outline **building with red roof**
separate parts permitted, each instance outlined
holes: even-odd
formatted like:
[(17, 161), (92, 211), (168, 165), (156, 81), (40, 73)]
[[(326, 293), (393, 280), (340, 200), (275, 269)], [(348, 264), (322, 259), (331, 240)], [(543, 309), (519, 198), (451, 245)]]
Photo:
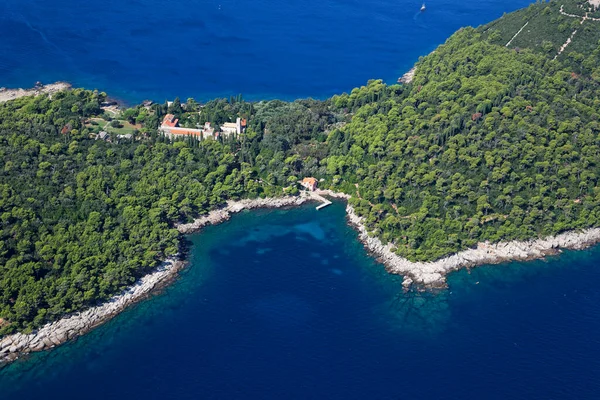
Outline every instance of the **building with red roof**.
[(175, 118), (176, 117), (172, 114), (166, 114), (164, 118), (161, 126), (166, 127), (178, 127), (178, 124), (179, 120)]
[(302, 186), (311, 191), (315, 191), (317, 188), (317, 180), (313, 177), (306, 177), (300, 182)]

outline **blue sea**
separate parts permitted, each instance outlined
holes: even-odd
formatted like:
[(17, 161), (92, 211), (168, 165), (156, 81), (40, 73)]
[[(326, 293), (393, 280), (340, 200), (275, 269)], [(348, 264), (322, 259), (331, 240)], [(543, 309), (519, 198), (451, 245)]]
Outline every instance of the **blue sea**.
[[(600, 399), (600, 247), (539, 261), (488, 266), (450, 274), (448, 289), (435, 292), (402, 289), (400, 277), (388, 274), (362, 247), (355, 232), (345, 224), (343, 203), (316, 212), (313, 204), (290, 210), (263, 210), (241, 213), (228, 222), (189, 237), (190, 265), (173, 285), (78, 340), (48, 352), (32, 354), (0, 370), (0, 399), (64, 399), (503, 399)], [(152, 0), (91, 1), (3, 0), (0, 4), (0, 87), (30, 87), (37, 81), (67, 80), (77, 86), (100, 89), (126, 102), (194, 97), (199, 100), (242, 93), (247, 99), (315, 97), (322, 98), (349, 90), (375, 77), (393, 83), (421, 56), (430, 52), (460, 26), (482, 24), (529, 3), (521, 0), (427, 0), (427, 12), (420, 13), (421, 0), (354, 1), (188, 0), (159, 2)]]
[(403, 291), (400, 277), (389, 274), (363, 250), (355, 231), (345, 224), (344, 204), (338, 203), (317, 212), (312, 204), (290, 210), (262, 210), (237, 214), (230, 221), (189, 237), (191, 263), (178, 280), (161, 294), (135, 306), (93, 332), (52, 351), (28, 356), (0, 371), (0, 391), (2, 400), (23, 399), (345, 399), (499, 399), (503, 400), (598, 399), (600, 392), (600, 267), (600, 248), (568, 253), (541, 261), (488, 266), (451, 274), (448, 289), (437, 292)]
[(142, 0), (1, 0), (0, 8), (0, 87), (31, 87), (36, 81), (51, 82), (64, 79), (79, 87), (96, 88), (128, 103), (149, 99), (161, 102), (175, 98), (205, 100), (215, 97), (242, 94), (247, 99), (294, 99), (302, 97), (323, 98), (348, 91), (374, 78), (394, 82), (416, 62), (418, 57), (429, 53), (460, 27), (483, 24), (529, 4), (531, 0), (426, 0), (427, 11), (419, 12), (423, 0), (180, 0), (174, 1)]

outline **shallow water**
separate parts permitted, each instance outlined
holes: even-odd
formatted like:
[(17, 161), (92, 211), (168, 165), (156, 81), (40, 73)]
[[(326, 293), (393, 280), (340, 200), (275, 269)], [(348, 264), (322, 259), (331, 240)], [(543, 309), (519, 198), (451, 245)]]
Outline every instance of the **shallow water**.
[(128, 102), (138, 102), (147, 98), (162, 102), (177, 96), (202, 100), (241, 93), (248, 99), (326, 97), (365, 84), (368, 79), (378, 78), (393, 82), (411, 67), (419, 56), (427, 54), (460, 27), (485, 23), (528, 4), (530, 0), (427, 0), (427, 12), (420, 13), (421, 0), (307, 0), (303, 1), (247, 0), (182, 0), (174, 1), (140, 0), (114, 0), (92, 1), (68, 0), (2, 0), (0, 7), (0, 87), (31, 87), (38, 80), (46, 82), (65, 80), (90, 89), (97, 88)]
[(291, 210), (263, 210), (238, 214), (228, 222), (191, 236), (191, 264), (178, 281), (161, 295), (146, 301), (78, 340), (49, 352), (33, 355), (0, 371), (0, 391), (3, 399), (107, 399), (134, 398), (157, 399), (277, 399), (281, 398), (386, 399), (531, 399), (596, 398), (600, 390), (600, 290), (599, 248), (580, 252), (569, 252), (545, 261), (488, 266), (451, 274), (449, 289), (436, 293), (402, 292), (400, 278), (386, 273), (382, 266), (369, 257), (356, 239), (356, 233), (345, 224), (343, 204), (337, 203), (318, 212), (310, 205)]

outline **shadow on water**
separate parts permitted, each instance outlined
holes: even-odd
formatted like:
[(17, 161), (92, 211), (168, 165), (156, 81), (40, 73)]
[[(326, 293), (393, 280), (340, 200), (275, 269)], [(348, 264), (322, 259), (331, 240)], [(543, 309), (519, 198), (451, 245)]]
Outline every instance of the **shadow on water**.
[(426, 335), (430, 336), (442, 333), (446, 330), (451, 318), (451, 310), (447, 290), (433, 290), (417, 288), (409, 288), (411, 289), (399, 291), (393, 300), (389, 303), (388, 310), (391, 317), (387, 322), (393, 331), (401, 331), (405, 334), (412, 335)]

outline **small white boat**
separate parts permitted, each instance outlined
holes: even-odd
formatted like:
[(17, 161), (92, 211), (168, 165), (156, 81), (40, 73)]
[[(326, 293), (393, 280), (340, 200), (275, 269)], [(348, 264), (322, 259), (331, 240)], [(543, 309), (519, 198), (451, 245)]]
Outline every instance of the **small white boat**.
[(424, 12), (426, 9), (425, 3), (423, 3), (420, 9), (421, 12)]

